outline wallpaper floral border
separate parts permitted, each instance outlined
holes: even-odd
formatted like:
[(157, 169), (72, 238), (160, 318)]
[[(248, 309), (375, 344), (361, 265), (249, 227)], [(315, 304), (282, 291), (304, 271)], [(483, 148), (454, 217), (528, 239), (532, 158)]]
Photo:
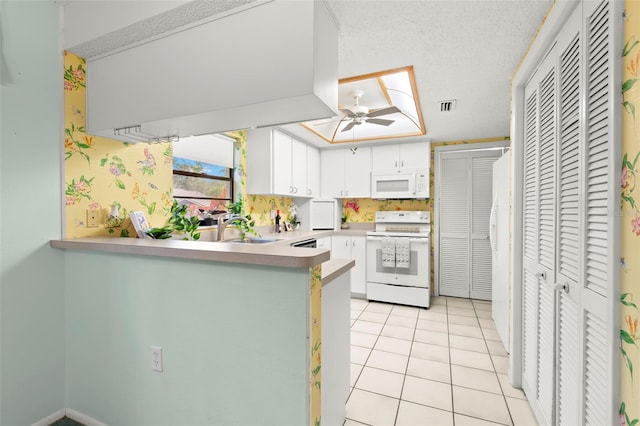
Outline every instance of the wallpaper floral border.
[[(137, 236), (128, 216), (128, 212), (140, 210), (144, 212), (152, 226), (164, 225), (172, 203), (172, 148), (170, 143), (158, 144), (132, 144), (92, 135), (86, 133), (86, 64), (83, 58), (65, 51), (64, 56), (64, 109), (65, 131), (64, 146), (66, 238), (74, 238), (96, 236), (133, 237)], [(98, 215), (98, 227), (87, 227), (89, 213)], [(108, 220), (113, 205), (117, 209), (119, 218)]]
[(640, 130), (637, 116), (640, 112), (636, 109), (640, 104), (640, 84), (637, 84), (640, 71), (640, 0), (626, 0), (624, 17), (623, 78), (622, 88), (623, 100), (621, 194), (621, 241), (620, 308), (621, 312), (620, 345), (621, 366), (620, 377), (620, 425), (634, 426), (640, 422), (640, 375), (638, 371), (640, 367), (640, 333), (637, 332), (640, 315), (640, 182), (638, 178), (638, 170), (640, 166)]

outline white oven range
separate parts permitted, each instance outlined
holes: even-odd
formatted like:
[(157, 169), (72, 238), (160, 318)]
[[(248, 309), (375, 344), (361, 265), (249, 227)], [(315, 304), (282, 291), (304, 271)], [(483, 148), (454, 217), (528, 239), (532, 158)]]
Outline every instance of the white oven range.
[(430, 213), (425, 211), (378, 211), (375, 215), (375, 230), (367, 233), (367, 299), (372, 300), (429, 308), (430, 301)]

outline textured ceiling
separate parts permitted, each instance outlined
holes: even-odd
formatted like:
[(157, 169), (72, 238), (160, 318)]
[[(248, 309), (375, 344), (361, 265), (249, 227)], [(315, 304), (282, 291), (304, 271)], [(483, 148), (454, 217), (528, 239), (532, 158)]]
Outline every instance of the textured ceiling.
[[(342, 0), (325, 0), (339, 25), (339, 77), (344, 78), (413, 65), (428, 138), (434, 142), (509, 136), (510, 80), (550, 7), (553, 0)], [(142, 21), (104, 35), (70, 50), (88, 59), (207, 18), (263, 3), (268, 0), (196, 0)], [(328, 146), (326, 142), (300, 125), (285, 125), (285, 129), (318, 146)], [(447, 113), (439, 111), (439, 101), (457, 99), (455, 110)], [(60, 0), (64, 6), (73, 5), (74, 1)]]
[[(339, 25), (339, 77), (343, 78), (410, 65), (413, 65), (428, 138), (434, 141), (448, 141), (505, 136), (509, 135), (510, 80), (550, 7), (553, 0), (480, 0), (468, 1), (446, 0), (326, 0)], [(439, 101), (457, 99), (456, 109), (452, 112), (439, 112)], [(294, 126), (287, 126), (288, 130), (302, 137), (307, 136)], [(314, 141), (320, 146), (326, 146), (326, 142)]]

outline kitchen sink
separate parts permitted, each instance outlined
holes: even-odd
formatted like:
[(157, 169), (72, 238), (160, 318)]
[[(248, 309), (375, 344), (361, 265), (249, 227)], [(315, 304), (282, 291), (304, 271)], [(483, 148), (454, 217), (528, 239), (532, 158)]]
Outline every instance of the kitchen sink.
[(248, 238), (243, 240), (238, 238), (238, 239), (225, 240), (224, 242), (236, 243), (249, 244), (259, 244), (270, 243), (278, 241), (280, 241), (280, 239), (268, 238), (254, 237), (256, 238)]

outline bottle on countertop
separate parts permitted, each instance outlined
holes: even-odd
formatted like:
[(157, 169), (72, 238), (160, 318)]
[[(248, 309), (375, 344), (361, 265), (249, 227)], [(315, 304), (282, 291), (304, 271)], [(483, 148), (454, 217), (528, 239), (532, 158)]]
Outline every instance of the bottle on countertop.
[(275, 227), (274, 232), (279, 233), (281, 232), (280, 225), (281, 215), (280, 217), (280, 212), (281, 211), (277, 210), (275, 218)]

